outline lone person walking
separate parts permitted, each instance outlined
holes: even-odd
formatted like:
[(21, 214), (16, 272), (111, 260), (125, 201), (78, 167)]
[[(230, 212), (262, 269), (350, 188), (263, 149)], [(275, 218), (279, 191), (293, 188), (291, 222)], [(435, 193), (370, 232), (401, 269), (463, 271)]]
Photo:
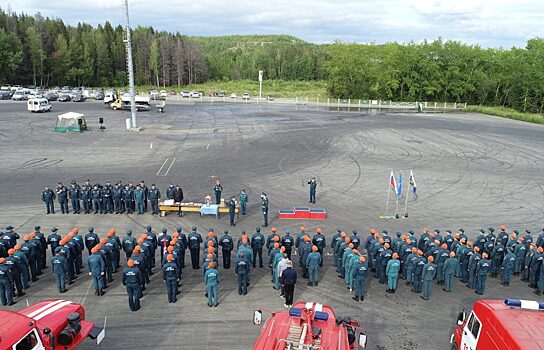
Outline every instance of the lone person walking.
[(317, 182), (315, 177), (312, 177), (308, 182), (308, 183), (310, 187), (310, 199), (309, 203), (316, 203), (316, 194)]

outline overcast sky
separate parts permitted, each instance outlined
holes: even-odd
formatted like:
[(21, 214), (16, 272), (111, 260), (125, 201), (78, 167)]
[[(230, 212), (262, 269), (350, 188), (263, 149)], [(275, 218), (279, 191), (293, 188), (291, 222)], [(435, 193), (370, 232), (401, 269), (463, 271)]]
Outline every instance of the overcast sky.
[[(290, 34), (315, 43), (324, 43), (336, 40), (352, 42), (374, 42), (381, 43), (391, 41), (404, 42), (439, 38), (457, 40), (486, 47), (524, 47), (527, 40), (539, 36), (544, 38), (544, 0), (538, 0), (312, 0), (191, 0), (129, 0), (131, 26), (152, 26), (159, 29), (190, 35), (259, 34)], [(114, 24), (122, 23), (122, 0), (0, 0), (0, 6), (5, 10), (10, 7), (12, 11), (33, 14), (39, 11), (45, 16), (62, 18), (67, 23), (87, 22), (94, 25), (108, 21)]]

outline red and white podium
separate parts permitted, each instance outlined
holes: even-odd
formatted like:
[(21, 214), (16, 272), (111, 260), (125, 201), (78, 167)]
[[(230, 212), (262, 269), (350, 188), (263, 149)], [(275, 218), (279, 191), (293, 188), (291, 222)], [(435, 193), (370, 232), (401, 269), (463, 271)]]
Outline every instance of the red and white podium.
[(326, 220), (326, 212), (324, 209), (320, 209), (304, 207), (296, 207), (288, 210), (280, 210), (278, 216), (279, 219), (293, 219), (314, 220)]

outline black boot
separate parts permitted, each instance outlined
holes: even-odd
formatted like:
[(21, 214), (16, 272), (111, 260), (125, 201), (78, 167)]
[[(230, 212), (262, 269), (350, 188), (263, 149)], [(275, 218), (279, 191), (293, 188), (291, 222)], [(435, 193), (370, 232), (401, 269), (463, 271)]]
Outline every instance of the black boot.
[(356, 301), (359, 301), (359, 297), (355, 296), (352, 298), (352, 299)]

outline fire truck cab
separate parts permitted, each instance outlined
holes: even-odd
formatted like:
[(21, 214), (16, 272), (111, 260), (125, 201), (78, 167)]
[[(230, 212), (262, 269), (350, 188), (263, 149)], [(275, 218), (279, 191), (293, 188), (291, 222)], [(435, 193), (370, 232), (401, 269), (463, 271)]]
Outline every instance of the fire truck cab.
[(544, 302), (510, 299), (503, 300), (481, 300), (476, 302), (470, 312), (464, 311), (459, 314), (456, 327), (450, 341), (452, 350), (514, 350), (529, 349), (533, 350), (544, 349)]
[(103, 328), (95, 327), (93, 323), (85, 320), (85, 312), (82, 305), (68, 301), (51, 299), (30, 306), (18, 312), (0, 310), (0, 349), (13, 350), (38, 350), (73, 349), (88, 337), (97, 340), (97, 345), (104, 338), (105, 332)]
[[(360, 327), (359, 322), (355, 321), (350, 318), (336, 318), (334, 312), (330, 306), (309, 302), (298, 302), (287, 312), (272, 312), (270, 317), (262, 328), (261, 333), (253, 347), (254, 350), (286, 350), (290, 349), (307, 350), (349, 350), (366, 348), (366, 332)], [(254, 312), (253, 324), (261, 326), (262, 322), (262, 308)]]

